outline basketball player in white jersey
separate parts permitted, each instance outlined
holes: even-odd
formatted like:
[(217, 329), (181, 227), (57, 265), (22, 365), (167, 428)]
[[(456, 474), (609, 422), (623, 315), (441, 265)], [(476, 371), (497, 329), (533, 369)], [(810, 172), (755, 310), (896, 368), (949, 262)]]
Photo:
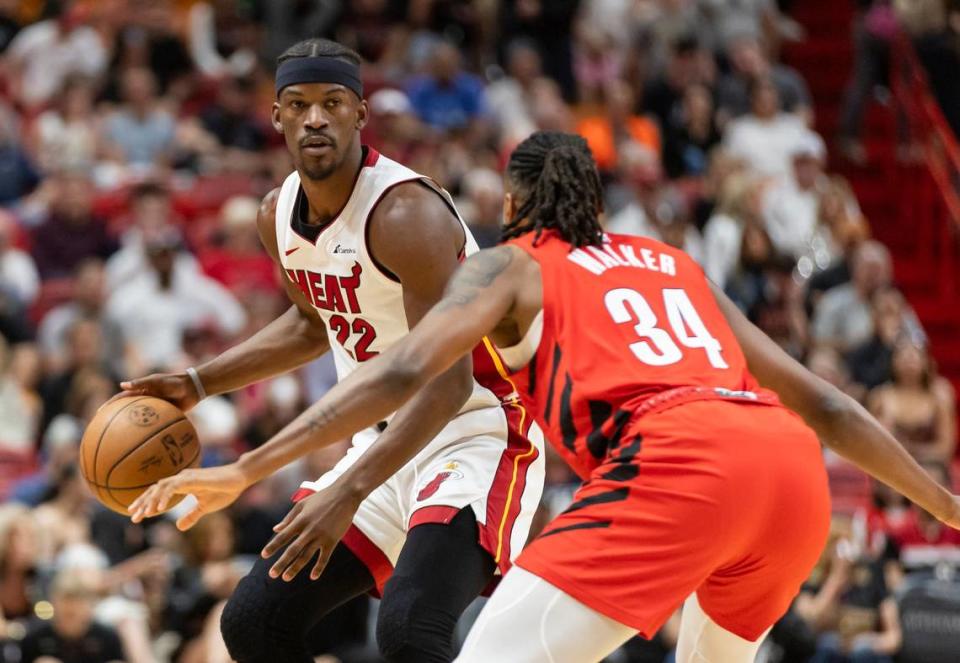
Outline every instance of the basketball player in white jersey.
[[(322, 523), (341, 544), (320, 552), (311, 575), (277, 555), (259, 561), (225, 606), (221, 627), (229, 652), (240, 663), (307, 663), (313, 660), (305, 636), (330, 609), (371, 590), (383, 595), (376, 630), (381, 653), (390, 661), (448, 661), (453, 657), (452, 634), (459, 615), (522, 548), (543, 486), (542, 433), (527, 420), (492, 346), (486, 344), (432, 382), (412, 402), (375, 426), (356, 435), (345, 458), (317, 481), (303, 483), (288, 517)], [(291, 308), (256, 335), (184, 374), (156, 374), (124, 384), (125, 393), (159, 395), (188, 410), (206, 395), (226, 393), (295, 368), (331, 350), (340, 380), (405, 335), (441, 297), (446, 283), (462, 258), (478, 249), (447, 194), (439, 185), (361, 144), (359, 132), (368, 118), (359, 75), (360, 58), (352, 51), (328, 40), (309, 40), (292, 46), (278, 61), (273, 122), (293, 156), (296, 171), (264, 199), (258, 221), (262, 243), (281, 267)], [(315, 448), (310, 421), (301, 416), (268, 442), (226, 467), (187, 471), (147, 492), (130, 508), (135, 522), (164, 510), (163, 490), (188, 488), (199, 504), (177, 523), (184, 530), (208, 512), (226, 507), (247, 487)]]

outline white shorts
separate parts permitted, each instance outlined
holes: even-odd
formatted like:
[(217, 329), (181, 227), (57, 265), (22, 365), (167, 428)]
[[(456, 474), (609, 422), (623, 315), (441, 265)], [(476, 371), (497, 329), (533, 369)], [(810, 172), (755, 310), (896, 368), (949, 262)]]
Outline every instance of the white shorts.
[[(410, 529), (423, 523), (447, 523), (463, 508), (472, 507), (479, 526), (478, 541), (493, 557), (501, 573), (505, 572), (526, 543), (530, 526), (540, 500), (544, 479), (543, 433), (517, 405), (508, 404), (466, 412), (454, 419), (415, 457), (363, 501), (343, 542), (370, 570), (380, 592), (392, 572)], [(330, 485), (365, 452), (377, 453), (372, 446), (380, 433), (375, 427), (357, 434), (350, 449), (337, 465), (314, 482), (304, 482), (293, 500), (301, 499)]]

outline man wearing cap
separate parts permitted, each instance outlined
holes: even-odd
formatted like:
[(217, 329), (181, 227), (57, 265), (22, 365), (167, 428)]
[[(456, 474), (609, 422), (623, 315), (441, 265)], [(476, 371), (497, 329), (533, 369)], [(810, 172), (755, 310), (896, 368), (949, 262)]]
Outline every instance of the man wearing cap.
[[(811, 131), (804, 131), (798, 138), (791, 151), (791, 173), (768, 192), (765, 198), (763, 211), (766, 228), (773, 244), (779, 252), (797, 259), (806, 254), (812, 254), (820, 269), (824, 268), (832, 261), (831, 247), (813, 245), (820, 241), (816, 238), (820, 193), (825, 183), (824, 169), (826, 152), (822, 137)], [(825, 252), (825, 257), (818, 257), (821, 252)]]
[[(224, 610), (221, 628), (231, 656), (240, 663), (312, 663), (307, 633), (328, 611), (367, 591), (382, 595), (376, 635), (383, 656), (391, 661), (450, 661), (453, 655), (453, 631), (460, 614), (522, 548), (540, 496), (543, 479), (542, 434), (517, 403), (515, 390), (493, 348), (486, 342), (387, 419), (353, 437), (351, 448), (333, 470), (297, 490), (295, 503), (252, 571), (240, 584)], [(448, 194), (439, 185), (359, 142), (370, 111), (363, 95), (358, 54), (333, 42), (314, 38), (294, 45), (278, 59), (273, 125), (284, 136), (296, 169), (261, 205), (257, 224), (264, 247), (282, 269), (291, 308), (254, 336), (204, 364), (178, 374), (155, 375), (123, 384), (125, 394), (157, 394), (188, 410), (206, 395), (225, 393), (296, 368), (330, 350), (341, 379), (403, 337), (438, 300), (462, 258), (479, 250)], [(173, 494), (194, 494), (199, 503), (177, 522), (185, 530), (206, 513), (228, 506), (249, 486), (303, 455), (349, 435), (333, 418), (309, 410), (264, 444), (227, 467), (185, 471), (152, 487), (130, 508), (134, 521), (163, 512)]]

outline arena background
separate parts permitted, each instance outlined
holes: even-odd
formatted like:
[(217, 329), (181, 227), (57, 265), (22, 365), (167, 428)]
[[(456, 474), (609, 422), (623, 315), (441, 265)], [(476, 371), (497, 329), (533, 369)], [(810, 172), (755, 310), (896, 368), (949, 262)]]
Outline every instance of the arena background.
[[(285, 308), (275, 270), (259, 246), (255, 224), (259, 197), (278, 184), (291, 168), (281, 140), (269, 125), (274, 59), (294, 41), (318, 35), (334, 38), (362, 53), (372, 118), (364, 141), (435, 179), (452, 192), (481, 245), (496, 243), (501, 199), (500, 171), (511, 148), (536, 129), (576, 131), (587, 137), (606, 182), (606, 226), (613, 231), (652, 235), (689, 251), (757, 324), (813, 371), (860, 399), (944, 482), (956, 455), (955, 385), (960, 384), (959, 248), (960, 4), (955, 0), (383, 0), (90, 0), (0, 0), (0, 543), (0, 660), (34, 661), (40, 640), (60, 651), (62, 663), (78, 662), (75, 633), (124, 661), (228, 661), (217, 628), (218, 611), (267, 538), (302, 477), (315, 478), (344, 448), (319, 451), (251, 490), (233, 509), (207, 517), (186, 535), (165, 518), (137, 526), (94, 503), (76, 470), (77, 445), (86, 422), (122, 378), (194, 365), (261, 327)], [(763, 649), (764, 661), (949, 662), (960, 652), (960, 538), (834, 456), (828, 458), (836, 515), (830, 544), (804, 592)], [(262, 443), (329, 387), (335, 374), (324, 359), (300, 371), (200, 405), (192, 415), (204, 444), (203, 465), (221, 464)], [(342, 608), (312, 635), (319, 661), (376, 661), (371, 632), (377, 602), (364, 597)], [(677, 628), (674, 620), (651, 642), (632, 641), (608, 661), (653, 663), (669, 659)], [(562, 463), (551, 457), (539, 524), (563, 508), (575, 484)]]

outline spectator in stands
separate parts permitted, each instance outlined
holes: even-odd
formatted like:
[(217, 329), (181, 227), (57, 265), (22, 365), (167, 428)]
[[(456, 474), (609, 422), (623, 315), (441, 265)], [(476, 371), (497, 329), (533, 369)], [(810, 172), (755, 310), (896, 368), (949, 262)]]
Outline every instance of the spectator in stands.
[(107, 359), (108, 355), (102, 340), (102, 328), (98, 318), (79, 317), (69, 329), (67, 340), (67, 355), (62, 367), (46, 375), (41, 384), (40, 390), (44, 403), (44, 430), (55, 415), (66, 411), (76, 417), (82, 418), (83, 397), (86, 390), (93, 387), (91, 380), (109, 383), (118, 377), (110, 374)]
[(175, 134), (175, 122), (170, 112), (163, 107), (157, 95), (156, 76), (146, 67), (132, 67), (122, 73), (120, 81), (122, 105), (105, 120), (103, 131), (104, 153), (109, 160), (143, 169), (169, 164), (173, 156), (173, 146)]
[(109, 235), (105, 223), (94, 215), (92, 202), (93, 186), (88, 173), (74, 170), (57, 174), (48, 182), (49, 200), (42, 222), (32, 231), (31, 250), (43, 279), (67, 277), (73, 274), (80, 263), (91, 257), (106, 259), (116, 250), (116, 243)]
[(598, 104), (608, 97), (606, 90), (621, 78), (624, 63), (622, 51), (612, 39), (601, 28), (583, 21), (579, 27), (573, 62), (578, 91), (578, 101), (583, 104)]
[(232, 522), (226, 512), (218, 512), (203, 520), (185, 534), (184, 541), (184, 564), (175, 570), (169, 591), (174, 597), (171, 608), (165, 616), (167, 626), (184, 637), (179, 649), (182, 660), (206, 660), (196, 655), (205, 647), (202, 637), (207, 615), (219, 604), (228, 598), (246, 571), (233, 559), (234, 531)]
[(820, 192), (826, 183), (823, 170), (826, 158), (826, 148), (820, 136), (808, 130), (793, 148), (791, 156), (791, 173), (789, 177), (779, 182), (766, 193), (764, 204), (764, 216), (765, 226), (778, 252), (796, 259), (805, 254), (812, 253), (819, 268), (823, 269), (832, 262), (833, 253), (822, 238), (817, 236)]
[(64, 663), (117, 663), (127, 660), (120, 639), (114, 630), (94, 621), (94, 608), (98, 594), (98, 588), (93, 578), (79, 569), (68, 569), (57, 574), (51, 587), (52, 619), (36, 623), (24, 639), (21, 645), (23, 663), (42, 663), (54, 660)]
[(655, 121), (646, 116), (636, 114), (632, 88), (624, 81), (617, 79), (605, 88), (603, 114), (594, 115), (583, 118), (578, 124), (576, 131), (586, 139), (599, 169), (608, 172), (613, 170), (617, 165), (620, 153), (627, 144), (635, 143), (646, 147), (659, 156), (661, 149), (660, 133)]
[(98, 126), (94, 113), (95, 86), (91, 79), (76, 74), (66, 79), (54, 106), (38, 117), (33, 128), (33, 152), (41, 168), (48, 173), (64, 168), (74, 170), (91, 167), (97, 158)]
[[(354, 50), (367, 62), (388, 66), (387, 56), (393, 53), (393, 46), (402, 30), (400, 23), (403, 10), (395, 6), (391, 7), (387, 0), (360, 0), (356, 2), (347, 3), (343, 8), (337, 8), (340, 12), (336, 22), (336, 35), (337, 41)], [(293, 40), (285, 43), (279, 51), (284, 50)]]
[(817, 653), (809, 663), (891, 663), (901, 645), (902, 633), (897, 605), (887, 586), (880, 562), (864, 554), (851, 540), (848, 530), (841, 537), (832, 536), (824, 552), (825, 562), (818, 566), (796, 600), (795, 611), (818, 635)]
[(792, 278), (794, 264), (793, 260), (777, 252), (763, 226), (753, 221), (743, 226), (738, 265), (726, 281), (725, 292), (751, 320), (794, 357), (801, 357), (806, 341), (806, 319), (802, 311), (801, 300), (802, 294), (798, 285)]
[(42, 465), (38, 471), (21, 479), (13, 486), (12, 499), (31, 507), (37, 506), (54, 491), (58, 478), (62, 476), (66, 467), (77, 462), (80, 442), (83, 430), (78, 419), (70, 415), (63, 413), (55, 416), (48, 426), (43, 436), (40, 458)]
[(563, 131), (568, 132), (573, 131), (575, 123), (572, 110), (563, 100), (560, 87), (551, 79), (544, 77), (536, 81), (532, 88), (533, 95), (532, 99), (534, 118), (540, 130), (547, 131)]
[(368, 100), (370, 109), (370, 121), (363, 132), (364, 143), (376, 146), (376, 149), (390, 158), (405, 163), (412, 163), (431, 154), (437, 150), (438, 138), (421, 122), (415, 113), (408, 97), (404, 92), (391, 88), (384, 88), (372, 94)]
[(631, 190), (631, 201), (605, 223), (605, 229), (611, 232), (652, 237), (683, 250), (700, 263), (704, 260), (704, 246), (699, 232), (689, 221), (689, 209), (679, 190), (662, 184), (662, 175), (656, 155), (645, 147), (635, 144), (627, 144), (622, 150), (620, 167)]
[[(130, 193), (131, 223), (121, 237), (122, 248), (113, 255), (105, 264), (108, 290), (114, 290), (150, 269), (144, 246), (144, 237), (158, 232), (162, 229), (178, 221), (174, 211), (170, 193), (167, 188), (155, 182), (148, 180), (134, 187)], [(184, 270), (197, 269), (196, 259), (184, 250), (176, 255), (177, 264)]]
[(182, 97), (186, 91), (175, 89), (189, 84), (193, 69), (193, 64), (184, 42), (175, 30), (176, 20), (173, 14), (170, 0), (126, 0), (128, 11), (125, 23), (115, 36), (107, 96), (110, 100), (117, 100), (119, 92), (116, 88), (122, 71), (133, 66), (147, 66), (155, 76), (159, 93), (165, 95), (169, 93), (178, 98)]
[(865, 241), (857, 247), (851, 259), (851, 281), (828, 291), (817, 304), (812, 323), (812, 338), (817, 343), (829, 344), (845, 353), (867, 341), (873, 335), (873, 319), (870, 303), (875, 292), (892, 282), (892, 264), (889, 251), (877, 241)]
[(107, 52), (100, 36), (94, 29), (84, 24), (84, 14), (86, 10), (81, 3), (70, 0), (64, 3), (59, 16), (33, 24), (23, 29), (12, 42), (6, 54), (11, 70), (10, 79), (16, 99), (27, 109), (35, 110), (50, 102), (61, 90), (64, 82), (72, 73), (95, 77), (105, 72), (107, 61)]
[(173, 228), (167, 227), (144, 237), (144, 247), (150, 267), (113, 292), (108, 301), (107, 314), (121, 329), (125, 341), (146, 370), (179, 366), (184, 359), (182, 344), (184, 331), (209, 324), (218, 332), (228, 337), (237, 334), (245, 325), (245, 314), (236, 299), (221, 285), (196, 270), (186, 268), (176, 259), (182, 245), (180, 234)]
[(37, 589), (37, 527), (31, 512), (23, 505), (12, 503), (0, 504), (0, 614), (8, 621), (24, 621), (30, 617), (33, 605), (32, 599)]
[(267, 142), (266, 129), (255, 113), (256, 105), (256, 82), (251, 78), (228, 77), (221, 82), (216, 103), (209, 106), (201, 113), (200, 120), (205, 130), (215, 137), (221, 146), (229, 149), (223, 163), (226, 167), (233, 167), (231, 161), (235, 158), (234, 151), (241, 152), (239, 156), (250, 159), (254, 153), (263, 149)]
[(661, 128), (666, 132), (678, 130), (682, 124), (678, 121), (683, 113), (682, 105), (688, 88), (696, 84), (711, 87), (712, 81), (706, 77), (702, 63), (704, 59), (704, 52), (695, 36), (686, 33), (671, 42), (669, 55), (665, 66), (662, 71), (656, 72), (645, 87), (642, 95), (644, 107), (656, 117)]
[(665, 184), (660, 160), (655, 152), (644, 146), (634, 143), (630, 143), (624, 146), (617, 165), (617, 177), (606, 190), (605, 201), (605, 210), (607, 217), (604, 224), (605, 228), (611, 232), (640, 235), (649, 233), (647, 215), (653, 215), (653, 210), (660, 196), (660, 189)]
[(729, 122), (726, 127), (724, 137), (725, 146), (733, 156), (744, 160), (757, 174), (777, 180), (788, 178), (791, 173), (791, 157), (802, 143), (807, 130), (800, 116), (781, 111), (779, 93), (772, 79), (762, 77), (753, 80), (750, 85), (751, 112)]
[(89, 258), (79, 264), (74, 274), (72, 292), (70, 300), (53, 308), (44, 315), (38, 331), (38, 341), (43, 352), (47, 369), (54, 371), (62, 369), (66, 361), (69, 332), (79, 319), (88, 318), (99, 320), (102, 327), (103, 356), (114, 357), (110, 362), (114, 372), (119, 375), (123, 375), (123, 344), (119, 332), (112, 323), (103, 317), (106, 294), (106, 283), (103, 262), (96, 258)]
[(714, 104), (712, 94), (709, 88), (701, 84), (690, 84), (684, 92), (679, 117), (674, 124), (667, 125), (664, 143), (663, 160), (666, 173), (672, 179), (683, 177), (696, 177), (704, 175), (707, 171), (710, 151), (721, 141), (714, 119)]
[[(101, 317), (106, 294), (103, 262), (96, 258), (89, 258), (78, 265), (73, 277), (73, 286), (70, 300), (53, 308), (44, 315), (38, 334), (38, 340), (43, 351), (47, 370), (57, 371), (63, 368), (66, 361), (67, 351), (67, 340), (71, 329), (78, 320), (85, 318), (97, 319), (104, 323)], [(121, 347), (119, 337), (111, 326), (105, 325), (103, 329), (103, 349), (105, 354), (111, 351), (115, 353)], [(118, 357), (117, 367), (122, 367), (122, 357)]]
[(495, 246), (499, 241), (502, 219), (503, 185), (501, 176), (491, 169), (481, 168), (470, 172), (463, 178), (462, 187), (464, 198), (458, 206), (480, 248)]
[(411, 79), (407, 87), (407, 93), (415, 111), (420, 119), (435, 130), (440, 131), (474, 128), (486, 115), (483, 83), (479, 78), (463, 70), (460, 51), (452, 44), (441, 40), (433, 47), (429, 59), (429, 73)]
[(69, 545), (87, 543), (90, 537), (91, 493), (78, 469), (79, 458), (64, 464), (53, 478), (50, 491), (43, 497), (43, 501), (33, 510), (33, 515), (41, 534), (39, 538), (40, 555), (41, 559), (52, 559)]
[(816, 254), (806, 254), (798, 260), (798, 276), (807, 279), (807, 310), (811, 313), (826, 291), (851, 281), (850, 263), (858, 245), (870, 237), (870, 228), (860, 209), (849, 183), (842, 176), (831, 176), (820, 193), (820, 202), (818, 210), (818, 227), (816, 234), (824, 251), (832, 255), (832, 262), (823, 269), (816, 261)]
[(31, 454), (39, 428), (42, 406), (36, 393), (17, 371), (14, 364), (15, 350), (11, 348), (2, 335), (0, 335), (0, 450), (22, 454)]
[(257, 7), (233, 2), (202, 1), (191, 4), (188, 15), (188, 49), (198, 70), (204, 75), (214, 78), (251, 75), (256, 66), (259, 35), (252, 13)]
[[(960, 531), (944, 526), (934, 516), (912, 504), (905, 518), (890, 531), (888, 537), (889, 549), (886, 554), (889, 558), (898, 562), (897, 566), (901, 572), (907, 574), (920, 572), (931, 574), (939, 567), (943, 566), (953, 570), (960, 569)], [(923, 468), (943, 486), (949, 489), (952, 485), (949, 468), (946, 462), (927, 460), (922, 462)]]
[(731, 72), (722, 78), (718, 85), (718, 110), (722, 123), (751, 112), (754, 104), (750, 88), (758, 81), (767, 80), (775, 89), (783, 111), (794, 115), (809, 125), (812, 119), (812, 109), (811, 98), (805, 82), (794, 69), (779, 63), (772, 63), (764, 53), (755, 32), (746, 32), (731, 37), (727, 43), (727, 56), (731, 65)]
[(761, 213), (763, 182), (753, 176), (741, 173), (734, 173), (724, 181), (719, 192), (716, 208), (704, 228), (705, 260), (704, 268), (707, 275), (714, 283), (723, 288), (739, 262), (744, 228), (749, 223), (760, 224), (762, 220)]
[(0, 204), (10, 205), (33, 191), (40, 182), (40, 176), (21, 142), (19, 123), (11, 108), (0, 102)]
[(227, 200), (221, 207), (217, 243), (201, 252), (198, 259), (205, 273), (223, 285), (240, 298), (254, 291), (274, 293), (278, 285), (276, 267), (262, 247), (257, 226), (257, 217), (260, 205), (257, 199), (245, 196), (237, 196)]
[(0, 210), (0, 289), (15, 299), (20, 306), (25, 307), (30, 305), (36, 297), (39, 289), (40, 283), (39, 275), (33, 258), (26, 252), (14, 246), (15, 235), (17, 229), (14, 217), (4, 210)]
[(505, 149), (509, 150), (535, 131), (538, 127), (533, 106), (534, 85), (543, 78), (542, 59), (534, 44), (528, 40), (517, 40), (507, 46), (506, 57), (506, 75), (490, 84), (486, 90), (486, 104), (494, 118), (501, 132), (501, 142)]
[(862, 165), (867, 162), (867, 153), (860, 139), (863, 117), (868, 102), (876, 87), (886, 80), (889, 65), (890, 41), (898, 29), (893, 3), (886, 0), (864, 0), (858, 3), (859, 11), (853, 25), (854, 64), (844, 97), (839, 126), (839, 147), (842, 155), (855, 164)]
[(770, 42), (776, 43), (782, 38), (795, 38), (801, 27), (793, 25), (789, 18), (781, 14), (780, 10), (786, 6), (782, 3), (773, 3), (762, 0), (736, 1), (727, 0), (700, 0), (699, 5), (703, 16), (701, 20), (709, 22), (716, 41), (720, 45), (727, 44), (738, 39), (746, 38), (757, 39), (761, 34)]
[(565, 100), (572, 101), (575, 97), (576, 89), (572, 66), (573, 25), (581, 4), (580, 0), (553, 0), (546, 2), (539, 0), (506, 0), (500, 4), (499, 25), (496, 34), (501, 35), (504, 43), (509, 43), (519, 37), (528, 38), (537, 44), (539, 52), (547, 57), (544, 63), (545, 73), (559, 85)]
[(916, 343), (922, 343), (925, 338), (921, 335), (911, 338), (915, 331), (910, 322), (911, 312), (901, 292), (893, 286), (879, 288), (872, 298), (871, 303), (873, 323), (873, 335), (871, 339), (850, 351), (845, 358), (852, 375), (852, 379), (868, 391), (892, 379), (891, 363), (894, 348), (902, 339), (909, 339)]
[(927, 348), (912, 343), (909, 339), (902, 339), (894, 348), (891, 360), (891, 382), (872, 390), (868, 402), (871, 410), (877, 417), (916, 458), (948, 462), (953, 458), (957, 442), (955, 403), (952, 392), (935, 374)]

